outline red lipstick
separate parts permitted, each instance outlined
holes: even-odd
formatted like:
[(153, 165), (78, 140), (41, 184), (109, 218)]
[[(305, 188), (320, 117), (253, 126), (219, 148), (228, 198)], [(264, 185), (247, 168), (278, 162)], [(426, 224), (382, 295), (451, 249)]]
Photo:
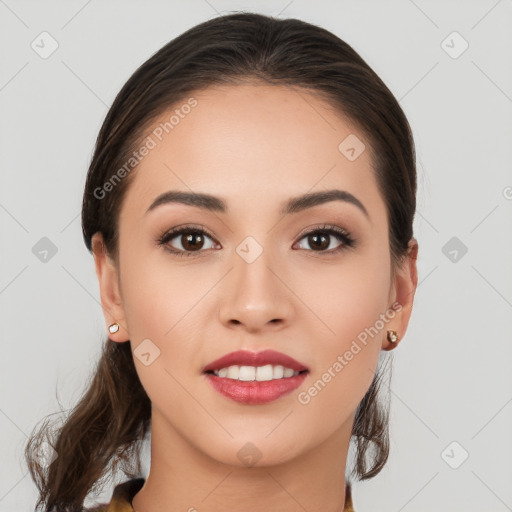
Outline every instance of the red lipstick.
[(258, 352), (252, 352), (244, 350), (239, 350), (228, 354), (210, 363), (203, 368), (202, 373), (228, 367), (233, 365), (248, 366), (263, 366), (268, 364), (279, 365), (293, 369), (295, 371), (310, 370), (307, 366), (284, 354), (273, 350), (266, 350)]
[[(260, 352), (236, 351), (212, 362), (203, 368), (203, 373), (212, 387), (222, 395), (237, 402), (247, 404), (264, 404), (275, 400), (290, 393), (302, 384), (309, 372), (309, 368), (287, 355), (271, 350), (266, 350)], [(267, 365), (280, 366), (301, 373), (291, 376), (262, 381), (254, 380), (240, 380), (216, 375), (212, 372), (234, 366), (242, 366), (259, 367)]]

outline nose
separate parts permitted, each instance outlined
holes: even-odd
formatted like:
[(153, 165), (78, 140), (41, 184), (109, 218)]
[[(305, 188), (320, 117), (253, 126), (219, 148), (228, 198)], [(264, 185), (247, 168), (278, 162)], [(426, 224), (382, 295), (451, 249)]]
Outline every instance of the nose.
[(226, 327), (244, 329), (248, 332), (254, 333), (266, 329), (279, 330), (291, 321), (294, 310), (292, 299), (293, 295), (286, 283), (286, 276), (282, 276), (278, 270), (267, 255), (265, 250), (257, 259), (249, 263), (235, 253), (234, 258), (234, 266), (222, 283), (219, 295), (221, 302), (219, 310), (220, 320)]

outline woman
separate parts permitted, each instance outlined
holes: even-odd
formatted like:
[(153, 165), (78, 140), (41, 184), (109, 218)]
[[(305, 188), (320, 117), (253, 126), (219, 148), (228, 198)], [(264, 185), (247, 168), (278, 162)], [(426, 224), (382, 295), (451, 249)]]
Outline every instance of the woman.
[[(133, 74), (116, 98), (100, 130), (85, 186), (82, 214), (84, 241), (94, 257), (108, 337), (89, 388), (50, 444), (54, 456), (44, 464), (39, 451), (48, 429), (35, 433), (27, 445), (26, 457), (45, 510), (82, 510), (85, 498), (119, 467), (129, 478), (116, 487), (109, 504), (97, 505), (95, 511), (219, 510), (353, 510), (350, 475), (362, 480), (376, 476), (388, 460), (388, 405), (379, 402), (383, 355), (397, 347), (407, 329), (417, 282), (417, 242), (413, 236), (416, 186), (415, 153), (410, 127), (396, 99), (376, 74), (350, 46), (326, 30), (296, 19), (276, 19), (258, 14), (238, 13), (218, 17), (193, 27), (163, 47)], [(141, 476), (139, 443), (151, 432), (151, 465), (148, 477)], [(347, 466), (350, 443), (356, 448), (353, 468)]]

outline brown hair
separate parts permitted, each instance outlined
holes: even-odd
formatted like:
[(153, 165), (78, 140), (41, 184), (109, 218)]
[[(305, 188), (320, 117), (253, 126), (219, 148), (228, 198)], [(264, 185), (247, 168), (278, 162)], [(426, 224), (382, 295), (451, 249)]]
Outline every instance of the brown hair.
[[(119, 92), (106, 116), (97, 138), (84, 189), (82, 213), (83, 238), (90, 252), (92, 235), (101, 231), (107, 252), (118, 262), (118, 214), (133, 172), (127, 174), (106, 193), (104, 186), (130, 157), (154, 119), (195, 91), (217, 84), (235, 84), (249, 81), (308, 89), (325, 99), (359, 128), (369, 142), (375, 176), (387, 208), (392, 274), (406, 253), (413, 234), (413, 220), (416, 204), (415, 148), (409, 124), (395, 97), (368, 64), (345, 42), (327, 30), (297, 19), (280, 19), (253, 13), (235, 13), (214, 18), (191, 28), (164, 46), (136, 70)], [(58, 430), (50, 430), (46, 424), (27, 443), (25, 454), (32, 477), (38, 486), (40, 495), (36, 508), (43, 504), (46, 512), (66, 507), (79, 510), (89, 492), (96, 489), (99, 480), (119, 466), (130, 478), (140, 474), (140, 442), (150, 430), (151, 403), (136, 373), (130, 343), (115, 343), (107, 338), (86, 392)], [(357, 446), (357, 455), (353, 472), (361, 480), (376, 476), (387, 460), (389, 451), (387, 403), (384, 407), (377, 400), (382, 374), (378, 371), (357, 409), (352, 434)], [(47, 467), (41, 464), (36, 453), (45, 437), (52, 434), (55, 441), (50, 441), (58, 457)]]

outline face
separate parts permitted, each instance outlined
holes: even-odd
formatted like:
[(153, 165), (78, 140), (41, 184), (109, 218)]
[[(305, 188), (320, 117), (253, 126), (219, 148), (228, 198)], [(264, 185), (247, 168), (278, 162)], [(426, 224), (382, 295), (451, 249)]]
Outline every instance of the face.
[[(387, 211), (373, 172), (368, 141), (356, 127), (318, 97), (304, 90), (264, 85), (241, 85), (212, 88), (191, 95), (198, 103), (192, 108), (180, 109), (179, 121), (167, 133), (160, 128), (180, 105), (172, 106), (147, 132), (156, 144), (136, 167), (119, 215), (119, 267), (94, 252), (107, 323), (119, 322), (122, 329), (110, 338), (121, 343), (130, 340), (137, 372), (153, 406), (153, 422), (158, 418), (160, 431), (173, 432), (191, 446), (215, 460), (241, 466), (239, 451), (250, 442), (258, 449), (264, 465), (290, 460), (343, 432), (350, 432), (356, 409), (373, 380), (380, 351), (389, 347), (385, 332), (394, 328), (402, 338), (410, 315), (416, 270), (410, 262), (391, 277)], [(269, 349), (286, 354), (309, 368), (298, 387), (267, 403), (242, 403), (216, 391), (202, 368), (234, 350), (257, 352)], [(171, 201), (149, 208), (160, 195), (171, 191), (208, 194), (224, 202), (225, 211)], [(339, 198), (307, 204), (303, 201), (284, 214), (283, 209), (295, 197), (333, 190), (343, 191)], [(354, 159), (362, 147), (356, 144), (354, 153), (339, 143), (351, 135), (367, 147)], [(164, 236), (176, 228), (186, 228), (186, 232)]]

